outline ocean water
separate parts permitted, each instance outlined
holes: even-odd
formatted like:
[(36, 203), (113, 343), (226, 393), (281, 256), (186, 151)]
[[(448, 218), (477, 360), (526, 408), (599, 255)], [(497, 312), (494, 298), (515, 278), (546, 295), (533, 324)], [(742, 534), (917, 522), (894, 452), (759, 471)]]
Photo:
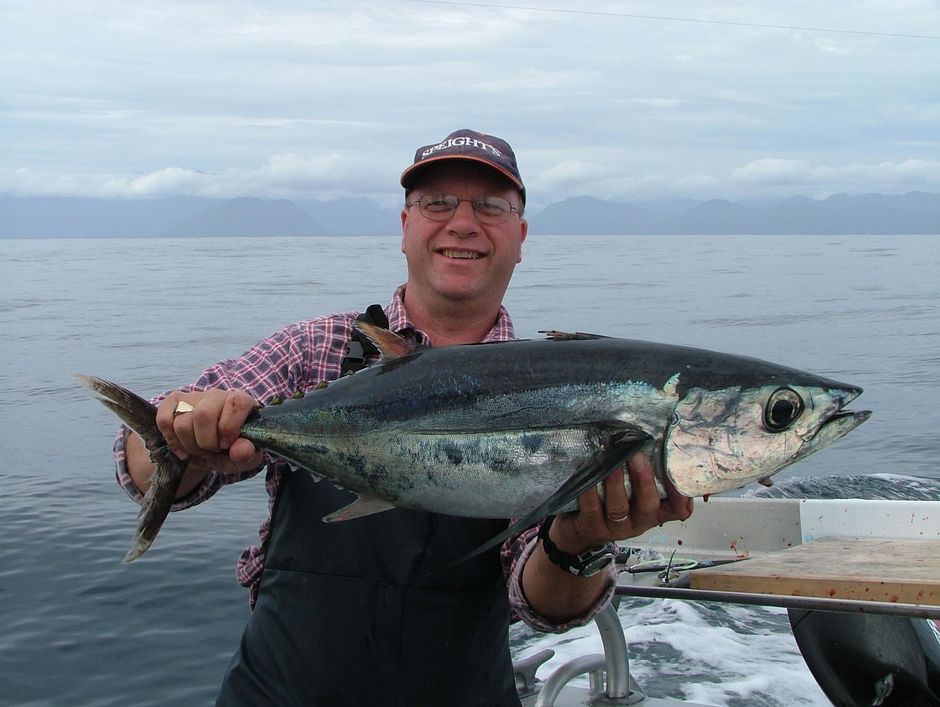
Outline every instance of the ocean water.
[[(261, 478), (228, 488), (208, 503), (170, 518), (155, 547), (138, 563), (121, 565), (138, 511), (113, 481), (110, 451), (116, 420), (74, 383), (73, 373), (108, 377), (146, 395), (189, 381), (213, 360), (234, 356), (286, 322), (385, 301), (406, 275), (396, 238), (269, 238), (265, 239), (154, 239), (0, 240), (0, 449), (6, 462), (0, 471), (0, 704), (61, 705), (210, 704), (248, 615), (245, 591), (234, 582), (234, 559), (255, 536), (267, 507)], [(507, 300), (520, 336), (536, 336), (540, 329), (573, 330), (694, 345), (765, 358), (861, 385), (866, 391), (856, 406), (874, 410), (871, 420), (840, 442), (779, 474), (775, 494), (940, 499), (940, 439), (935, 432), (940, 395), (940, 237), (530, 237)], [(619, 608), (631, 647), (631, 668), (649, 695), (687, 698), (718, 705), (826, 705), (800, 656), (782, 610), (673, 601), (627, 600)], [(559, 652), (555, 662), (600, 649), (592, 626), (560, 636), (540, 636), (516, 625), (511, 637), (519, 655), (549, 645)]]

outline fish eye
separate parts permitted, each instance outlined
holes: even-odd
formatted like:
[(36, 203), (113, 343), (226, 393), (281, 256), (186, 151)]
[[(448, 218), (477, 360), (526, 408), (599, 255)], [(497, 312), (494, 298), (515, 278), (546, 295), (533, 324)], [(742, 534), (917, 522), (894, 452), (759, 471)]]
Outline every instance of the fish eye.
[(804, 409), (803, 399), (793, 389), (783, 387), (775, 390), (769, 397), (765, 407), (764, 416), (764, 423), (767, 429), (774, 432), (781, 431), (787, 428), (800, 417)]

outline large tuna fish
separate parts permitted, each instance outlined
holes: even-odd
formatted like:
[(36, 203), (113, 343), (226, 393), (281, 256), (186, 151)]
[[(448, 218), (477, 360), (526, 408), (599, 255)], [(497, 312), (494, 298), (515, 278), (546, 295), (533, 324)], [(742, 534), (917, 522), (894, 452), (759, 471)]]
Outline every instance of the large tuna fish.
[[(520, 519), (489, 547), (547, 514), (576, 508), (578, 494), (602, 481), (636, 449), (650, 454), (660, 488), (665, 477), (685, 496), (700, 496), (734, 489), (770, 475), (842, 437), (871, 415), (843, 409), (863, 391), (857, 387), (759, 360), (691, 348), (579, 334), (551, 333), (548, 340), (416, 349), (386, 330), (360, 325), (386, 355), (383, 362), (280, 405), (261, 408), (247, 420), (240, 434), (263, 450), (358, 493), (359, 500), (323, 519), (333, 522), (400, 507), (461, 516)], [(81, 377), (144, 440), (158, 466), (143, 502), (134, 544), (125, 561), (135, 559), (150, 546), (168, 512), (185, 467), (168, 449), (155, 424), (155, 406), (119, 386), (97, 378)]]

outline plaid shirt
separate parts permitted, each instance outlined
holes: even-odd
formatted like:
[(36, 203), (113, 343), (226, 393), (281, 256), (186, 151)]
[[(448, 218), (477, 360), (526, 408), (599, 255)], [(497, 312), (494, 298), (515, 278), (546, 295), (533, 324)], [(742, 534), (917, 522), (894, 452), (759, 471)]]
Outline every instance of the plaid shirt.
[[(257, 344), (238, 359), (222, 361), (205, 370), (195, 382), (180, 389), (186, 391), (215, 388), (245, 390), (264, 405), (276, 397), (287, 397), (297, 390), (309, 391), (321, 383), (337, 379), (358, 312), (334, 314), (289, 325)], [(574, 621), (564, 624), (554, 624), (536, 613), (525, 598), (520, 581), (523, 565), (537, 544), (537, 528), (530, 528), (504, 544), (500, 555), (506, 575), (513, 618), (522, 620), (539, 631), (561, 632), (586, 623), (611, 600), (615, 579), (611, 570), (608, 590), (596, 606)], [(291, 470), (285, 462), (270, 457), (267, 461), (266, 487), (269, 498), (267, 517), (259, 529), (260, 543), (244, 549), (236, 563), (236, 578), (239, 583), (249, 589), (249, 601), (252, 608), (256, 600), (263, 568), (265, 548), (271, 529), (271, 511), (283, 476)], [(173, 511), (189, 508), (210, 498), (224, 486), (255, 476), (263, 467), (239, 474), (209, 473), (200, 485), (172, 506)], [(421, 345), (430, 345), (427, 336), (415, 328), (408, 319), (403, 302), (404, 286), (400, 286), (386, 309), (390, 330), (400, 333), (413, 333)], [(122, 427), (114, 445), (117, 480), (129, 495), (139, 503), (143, 497), (127, 472), (124, 450), (126, 428)], [(512, 323), (506, 310), (501, 307), (496, 323), (483, 341), (487, 343), (514, 339)], [(155, 398), (155, 403), (166, 395)]]

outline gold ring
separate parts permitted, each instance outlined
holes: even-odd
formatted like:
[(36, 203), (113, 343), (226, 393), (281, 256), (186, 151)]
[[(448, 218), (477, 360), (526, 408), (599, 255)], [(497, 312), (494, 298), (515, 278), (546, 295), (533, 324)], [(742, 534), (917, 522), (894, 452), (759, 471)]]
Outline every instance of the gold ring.
[(628, 519), (630, 513), (626, 513), (619, 517), (615, 518), (610, 516), (611, 515), (606, 515), (607, 520), (613, 523), (619, 523), (623, 522)]
[(194, 408), (192, 405), (187, 402), (180, 400), (174, 409), (173, 414), (174, 419), (181, 414), (193, 412)]

